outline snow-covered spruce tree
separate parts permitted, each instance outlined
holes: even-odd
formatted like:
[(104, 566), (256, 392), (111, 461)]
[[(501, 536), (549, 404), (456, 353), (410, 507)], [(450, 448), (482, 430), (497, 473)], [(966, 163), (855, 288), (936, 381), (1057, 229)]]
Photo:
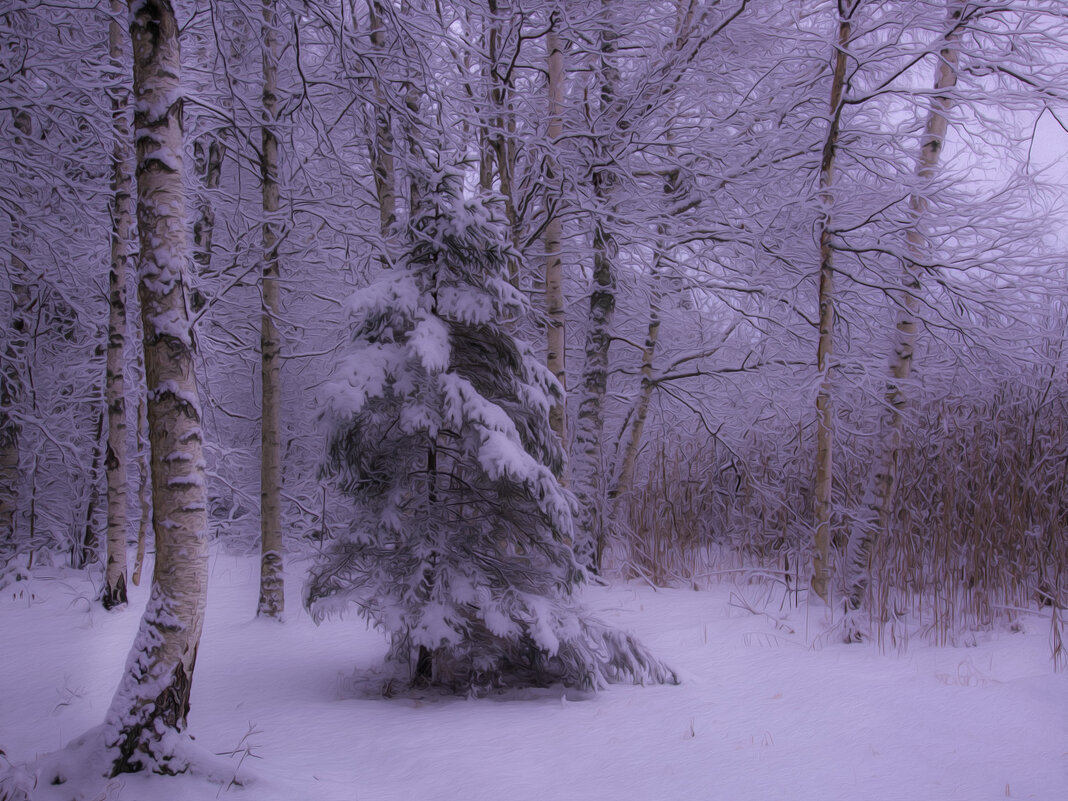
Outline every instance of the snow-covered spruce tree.
[(352, 342), (326, 392), (331, 433), (325, 469), (356, 504), (351, 532), (333, 541), (311, 573), (305, 600), (318, 619), (352, 605), (390, 637), (389, 659), (404, 681), (458, 691), (555, 684), (597, 689), (611, 682), (675, 682), (677, 677), (630, 636), (614, 630), (582, 611), (572, 594), (585, 577), (569, 545), (575, 500), (557, 481), (564, 454), (549, 425), (550, 405), (559, 402), (560, 386), (529, 347), (514, 337), (508, 321), (528, 312), (523, 296), (507, 282), (508, 249), (505, 226), (480, 201), (461, 198), (461, 177), (448, 171), (423, 181), (422, 200), (409, 225), (407, 251), (400, 263), (352, 298)]

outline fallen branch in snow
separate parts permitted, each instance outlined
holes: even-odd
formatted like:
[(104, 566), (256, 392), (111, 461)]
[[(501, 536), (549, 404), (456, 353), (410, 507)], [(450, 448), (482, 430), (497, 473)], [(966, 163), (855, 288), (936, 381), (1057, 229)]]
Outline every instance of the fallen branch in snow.
[(795, 630), (782, 619), (776, 617), (764, 611), (755, 609), (745, 598), (737, 593), (732, 592), (730, 597), (729, 606), (746, 611), (755, 616), (762, 616), (774, 624), (778, 630), (790, 634), (796, 633)]
[(262, 759), (262, 757), (251, 750), (257, 745), (248, 741), (254, 735), (262, 734), (263, 730), (257, 728), (255, 724), (250, 721), (248, 730), (240, 739), (236, 746), (229, 751), (217, 752), (216, 756), (239, 757), (238, 762), (234, 770), (233, 775), (227, 784), (219, 790), (216, 795), (217, 799), (221, 793), (230, 789), (234, 786), (242, 787), (243, 783), (238, 780), (238, 774), (246, 758)]

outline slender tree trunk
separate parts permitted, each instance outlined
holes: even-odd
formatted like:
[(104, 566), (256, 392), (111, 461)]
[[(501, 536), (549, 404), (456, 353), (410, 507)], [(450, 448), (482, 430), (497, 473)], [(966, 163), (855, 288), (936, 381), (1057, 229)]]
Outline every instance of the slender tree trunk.
[(261, 372), (262, 388), (261, 427), (261, 561), (260, 592), (257, 615), (280, 619), (284, 609), (283, 550), (281, 523), (281, 498), (282, 478), (280, 441), (281, 397), (281, 365), (279, 337), (275, 319), (279, 311), (279, 296), (278, 213), (280, 202), (278, 178), (279, 143), (274, 127), (277, 122), (277, 67), (279, 55), (278, 23), (273, 0), (263, 0), (263, 114), (261, 160), (263, 223), (263, 256), (261, 336)]
[(107, 522), (105, 578), (101, 601), (107, 610), (127, 603), (126, 412), (124, 373), (126, 322), (126, 277), (129, 254), (128, 247), (133, 228), (132, 177), (129, 167), (131, 137), (127, 114), (128, 104), (124, 52), (125, 33), (117, 20), (123, 13), (122, 0), (111, 0), (112, 18), (109, 25), (110, 58), (116, 73), (112, 96), (113, 149), (111, 266), (109, 272), (109, 319), (105, 394), (108, 417), (108, 429), (105, 462), (107, 481)]
[[(205, 279), (211, 276), (214, 231), (216, 222), (213, 193), (220, 187), (222, 168), (226, 153), (226, 146), (223, 140), (227, 128), (216, 128), (203, 133), (193, 141), (193, 172), (197, 177), (203, 190), (194, 193), (195, 211), (192, 224), (194, 273), (190, 277), (191, 296), (190, 303), (192, 312), (199, 312), (208, 300), (199, 291)], [(194, 37), (193, 59), (205, 64), (211, 63), (215, 55), (210, 38)]]
[[(383, 11), (380, 0), (368, 0), (368, 8), (371, 44), (375, 54), (375, 68), (372, 73), (372, 87), (375, 99), (375, 135), (371, 147), (371, 161), (380, 215), (380, 230), (385, 248), (396, 221), (396, 183), (394, 157), (394, 139), (388, 102), (384, 85), (379, 73), (385, 56), (385, 35)], [(384, 266), (389, 260), (383, 257)]]
[(27, 315), (33, 302), (29, 285), (25, 280), (25, 264), (16, 257), (12, 257), (12, 292), (14, 305), (4, 353), (0, 359), (0, 550), (16, 551), (16, 525), (20, 487), (22, 483), (20, 468), (20, 444), (21, 426), (16, 415), (24, 393), (22, 365), (27, 343), (28, 322)]
[[(90, 466), (86, 474), (86, 488), (84, 526), (80, 540), (73, 543), (71, 565), (75, 569), (82, 570), (95, 560), (99, 552), (99, 538), (97, 530), (93, 525), (94, 514), (99, 501), (98, 480), (101, 461), (104, 454), (105, 445), (102, 441), (105, 410), (102, 405), (98, 412), (94, 429), (93, 447)], [(102, 348), (98, 348), (95, 355), (101, 355)]]
[[(642, 356), (639, 394), (632, 411), (629, 433), (613, 472), (614, 479), (608, 495), (610, 520), (617, 521), (619, 512), (621, 495), (631, 489), (639, 450), (655, 384), (654, 377), (654, 360), (659, 337), (663, 295), (662, 285), (663, 257), (669, 246), (667, 239), (668, 227), (663, 222), (658, 225), (659, 240), (655, 258), (651, 266), (649, 316)], [(694, 6), (684, 0), (677, 0), (674, 50), (679, 53), (691, 34)], [(667, 171), (662, 188), (665, 201), (669, 204), (677, 203), (680, 186), (680, 171), (676, 166)], [(673, 162), (676, 156), (674, 146), (669, 143), (668, 156)], [(674, 136), (670, 126), (665, 133), (665, 139), (670, 143)], [(625, 425), (621, 436), (628, 433)]]
[(921, 226), (929, 205), (926, 190), (934, 176), (948, 128), (948, 115), (954, 103), (950, 93), (957, 84), (960, 26), (963, 10), (959, 2), (952, 0), (948, 9), (948, 30), (936, 64), (932, 105), (927, 117), (915, 169), (916, 187), (909, 199), (910, 226), (906, 233), (907, 258), (903, 261), (902, 286), (897, 310), (893, 349), (889, 361), (889, 372), (885, 393), (885, 411), (880, 420), (873, 493), (870, 502), (871, 519), (868, 525), (859, 527), (849, 542), (847, 557), (849, 608), (858, 610), (867, 590), (872, 549), (878, 538), (890, 532), (896, 493), (901, 452), (904, 444), (903, 423), (907, 400), (904, 386), (910, 376), (916, 342), (919, 295), (922, 290), (920, 266), (926, 245)]
[(479, 184), (484, 193), (492, 192), (493, 186), (495, 150), (494, 141), (497, 132), (491, 132), (494, 121), (494, 112), (495, 100), (493, 96), (494, 70), (497, 64), (499, 32), (496, 16), (497, 12), (497, 4), (495, 0), (487, 0), (488, 17), (481, 32), (481, 50), (485, 52), (487, 57), (480, 71), (481, 83), (475, 94), (478, 104), (478, 121)]
[[(520, 249), (522, 236), (515, 196), (514, 179), (516, 168), (515, 117), (511, 99), (511, 88), (508, 62), (502, 58), (502, 19), (508, 19), (516, 12), (508, 3), (497, 0), (487, 0), (488, 20), (486, 38), (488, 61), (483, 77), (486, 88), (486, 121), (480, 128), (484, 140), (480, 146), (480, 184), (486, 192), (493, 191), (494, 174), (497, 180), (499, 193), (503, 199), (505, 216), (512, 245), (517, 254)], [(508, 266), (508, 279), (515, 287), (520, 287), (519, 262), (510, 256)]]
[(139, 397), (137, 423), (138, 461), (139, 474), (138, 495), (140, 506), (140, 512), (134, 569), (131, 577), (133, 584), (139, 586), (141, 577), (149, 524), (151, 514), (150, 449), (147, 433), (148, 428), (146, 407), (144, 399)]
[[(422, 201), (418, 165), (427, 163), (427, 157), (419, 141), (417, 129), (422, 123), (423, 103), (423, 93), (419, 82), (425, 78), (419, 65), (413, 65), (411, 58), (404, 58), (400, 72), (404, 77), (400, 85), (404, 106), (399, 117), (400, 137), (405, 145), (400, 160), (404, 178), (406, 196), (401, 199), (406, 201), (409, 225)], [(402, 19), (411, 11), (413, 0), (401, 0), (399, 14)]]
[(185, 730), (192, 679), (206, 605), (208, 554), (205, 475), (200, 404), (194, 373), (195, 349), (186, 301), (186, 277), (190, 256), (182, 166), (183, 149), (181, 67), (178, 27), (169, 0), (130, 0), (130, 27), (133, 44), (138, 231), (141, 239), (139, 287), (144, 343), (153, 494), (156, 560), (150, 597), (122, 677), (106, 717), (105, 729), (112, 774), (145, 769), (174, 773), (189, 768), (175, 751), (175, 739), (167, 733)]
[[(548, 54), (548, 125), (549, 153), (545, 183), (549, 190), (546, 197), (546, 213), (548, 217), (544, 231), (547, 328), (546, 366), (559, 382), (563, 390), (561, 401), (550, 409), (550, 426), (557, 436), (566, 454), (568, 446), (567, 417), (566, 334), (566, 310), (564, 298), (562, 250), (563, 224), (558, 205), (561, 201), (560, 168), (555, 155), (563, 129), (564, 69), (562, 46), (556, 28), (559, 23), (558, 15), (554, 14), (546, 42)], [(563, 477), (566, 482), (567, 468), (565, 464)]]
[(831, 531), (833, 464), (832, 458), (834, 434), (833, 384), (831, 375), (834, 329), (833, 266), (834, 250), (832, 227), (834, 172), (846, 79), (847, 54), (852, 28), (851, 20), (861, 0), (838, 0), (838, 32), (832, 77), (829, 111), (830, 122), (822, 153), (820, 177), (821, 216), (818, 223), (820, 252), (818, 303), (819, 307), (819, 332), (817, 354), (817, 368), (821, 376), (817, 399), (817, 452), (815, 482), (815, 551), (811, 588), (820, 598), (829, 603), (831, 571)]
[[(197, 213), (193, 225), (193, 258), (200, 276), (205, 276), (210, 272), (213, 249), (213, 237), (215, 222), (215, 211), (209, 195), (201, 198), (197, 205)], [(206, 190), (214, 190), (219, 187), (226, 148), (215, 131), (198, 139), (194, 147), (194, 155), (196, 170)], [(203, 304), (204, 298), (194, 301), (194, 311)]]
[(580, 560), (599, 571), (605, 542), (602, 489), (602, 443), (604, 427), (604, 410), (607, 387), (612, 318), (614, 314), (616, 285), (613, 262), (616, 252), (616, 242), (601, 220), (597, 221), (594, 232), (594, 286), (591, 295), (585, 350), (586, 355), (581, 396), (578, 409), (574, 446), (577, 452), (574, 462), (574, 490), (579, 502), (578, 529), (579, 537), (576, 546)]
[(135, 561), (131, 579), (133, 584), (139, 586), (142, 572), (152, 511), (151, 486), (150, 446), (146, 402), (143, 337), (139, 313), (129, 318), (133, 332), (131, 344), (135, 354), (136, 366), (137, 398), (136, 433), (137, 448), (139, 517)]
[(609, 490), (610, 519), (615, 521), (618, 515), (621, 496), (631, 488), (639, 450), (655, 384), (654, 375), (654, 360), (659, 337), (662, 296), (660, 266), (658, 258), (652, 266), (648, 324), (642, 353), (641, 380), (638, 397), (634, 405), (629, 428), (624, 431), (627, 436), (615, 470), (613, 483)]
[[(668, 238), (669, 230), (665, 221), (657, 225), (659, 238), (654, 260), (651, 265), (650, 276), (649, 318), (642, 352), (640, 389), (630, 416), (630, 429), (624, 426), (621, 437), (629, 432), (612, 474), (614, 478), (608, 494), (610, 520), (617, 521), (621, 495), (631, 489), (636, 464), (653, 392), (655, 388), (654, 363), (659, 337), (663, 295), (663, 262), (670, 245)], [(662, 189), (665, 202), (678, 208), (680, 189), (680, 169), (672, 166), (665, 174)], [(680, 0), (677, 8), (676, 49), (680, 51), (687, 35), (692, 9)], [(675, 149), (673, 145), (668, 146), (668, 158), (675, 161)], [(669, 143), (673, 139), (670, 127), (665, 134)]]
[[(596, 206), (592, 237), (593, 257), (593, 289), (591, 293), (585, 345), (585, 363), (575, 432), (574, 490), (579, 502), (576, 551), (580, 560), (599, 572), (605, 545), (602, 449), (605, 399), (607, 390), (611, 328), (616, 302), (616, 282), (614, 261), (617, 255), (617, 245), (612, 230), (612, 199), (615, 177), (612, 166), (597, 167), (593, 173), (593, 186)], [(615, 123), (619, 77), (615, 61), (617, 36), (611, 15), (609, 0), (602, 0), (602, 26), (600, 30), (601, 116)], [(600, 153), (599, 164), (612, 165), (603, 133), (596, 139)]]
[[(10, 277), (13, 306), (3, 354), (0, 358), (0, 549), (17, 550), (16, 539), (17, 517), (22, 476), (20, 469), (21, 454), (20, 443), (22, 428), (17, 415), (25, 394), (24, 363), (29, 341), (30, 315), (35, 302), (31, 289), (28, 266), (21, 256), (28, 255), (31, 245), (28, 234), (22, 221), (11, 216), (11, 234)], [(33, 134), (33, 118), (27, 111), (14, 110), (13, 121), (17, 133), (16, 144)]]
[[(427, 506), (429, 514), (433, 518), (438, 502), (437, 484), (438, 480), (438, 444), (435, 437), (431, 437), (427, 447), (426, 467), (427, 471)], [(428, 686), (433, 682), (435, 670), (435, 659), (438, 649), (432, 649), (421, 643), (416, 654), (413, 685), (418, 686)], [(421, 602), (427, 603), (433, 594), (437, 578), (436, 569), (439, 559), (438, 552), (431, 550), (426, 556), (427, 567), (424, 571), (417, 593)]]

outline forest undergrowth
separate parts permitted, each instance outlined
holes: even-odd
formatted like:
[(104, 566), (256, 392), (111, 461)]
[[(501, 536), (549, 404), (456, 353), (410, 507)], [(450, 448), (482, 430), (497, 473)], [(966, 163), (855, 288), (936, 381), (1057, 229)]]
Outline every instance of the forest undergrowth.
[[(926, 402), (911, 418), (912, 429), (901, 458), (901, 480), (892, 528), (877, 539), (868, 564), (867, 588), (862, 611), (868, 632), (884, 648), (900, 647), (913, 635), (942, 645), (967, 642), (968, 632), (1002, 626), (1017, 627), (1034, 614), (1049, 618), (1051, 657), (1057, 670), (1068, 667), (1064, 628), (1068, 596), (1068, 396), (1049, 382), (1038, 390), (1007, 382), (968, 396), (951, 396)], [(625, 498), (618, 543), (611, 553), (613, 569), (659, 586), (702, 586), (732, 577), (782, 584), (795, 605), (810, 600), (808, 577), (813, 529), (810, 431), (785, 426), (777, 432), (746, 436), (740, 445), (705, 436), (661, 441), (648, 453), (646, 480)], [(856, 433), (835, 452), (835, 561), (842, 563), (849, 530), (864, 521), (872, 458), (871, 442)], [(845, 593), (840, 581), (832, 594), (831, 621), (845, 612)]]

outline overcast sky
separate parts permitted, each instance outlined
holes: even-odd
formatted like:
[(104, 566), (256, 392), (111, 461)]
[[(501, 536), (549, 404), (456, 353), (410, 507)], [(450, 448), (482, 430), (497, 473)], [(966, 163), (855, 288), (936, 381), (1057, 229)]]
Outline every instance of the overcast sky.
[[(1062, 129), (1060, 125), (1049, 112), (1042, 115), (1035, 130), (1035, 138), (1031, 156), (1033, 163), (1037, 166), (1050, 166), (1057, 176), (1068, 179), (1068, 132)], [(1061, 114), (1060, 119), (1068, 125), (1068, 114)]]

